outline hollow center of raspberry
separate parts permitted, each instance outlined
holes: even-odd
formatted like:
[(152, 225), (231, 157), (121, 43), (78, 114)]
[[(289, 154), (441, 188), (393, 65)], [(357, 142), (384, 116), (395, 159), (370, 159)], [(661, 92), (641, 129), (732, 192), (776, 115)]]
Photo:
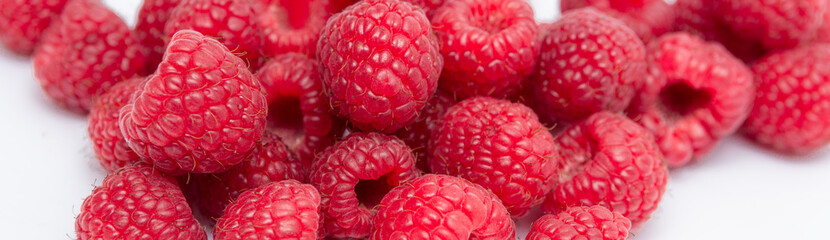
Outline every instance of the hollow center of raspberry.
[(278, 98), (269, 104), (269, 110), (268, 123), (269, 127), (273, 129), (276, 134), (281, 137), (284, 143), (292, 149), (296, 149), (302, 143), (304, 135), (303, 115), (300, 106), (300, 102), (298, 98), (288, 97)]
[(696, 89), (686, 83), (681, 81), (670, 85), (664, 88), (660, 94), (660, 99), (663, 110), (669, 117), (681, 117), (691, 113), (699, 109), (706, 107), (712, 100), (712, 93), (706, 90)]
[(502, 31), (509, 26), (509, 22), (506, 20), (506, 16), (501, 13), (499, 9), (494, 9), (494, 10), (486, 12), (483, 11), (474, 13), (477, 19), (475, 19), (476, 27), (477, 27), (491, 34), (495, 34)]
[(355, 187), (355, 192), (360, 203), (367, 208), (370, 209), (374, 207), (380, 203), (382, 199), (394, 186), (390, 185), (386, 176), (382, 176), (381, 178), (373, 180), (360, 180)]
[(297, 30), (305, 28), (308, 23), (310, 19), (310, 6), (313, 1), (305, 0), (307, 1), (297, 0), (291, 0), (287, 1), (279, 1), (280, 9), (272, 11), (272, 14), (280, 18), (283, 18), (283, 27), (290, 29)]

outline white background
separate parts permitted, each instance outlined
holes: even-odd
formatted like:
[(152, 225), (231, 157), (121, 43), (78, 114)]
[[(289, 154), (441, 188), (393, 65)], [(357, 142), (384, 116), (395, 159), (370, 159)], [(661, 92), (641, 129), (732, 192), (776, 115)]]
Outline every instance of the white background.
[[(762, 150), (738, 137), (727, 139), (697, 164), (671, 172), (667, 191), (659, 208), (643, 228), (632, 233), (631, 239), (643, 240), (684, 239), (830, 239), (830, 166), (830, 154), (826, 151), (803, 157), (784, 157)], [(74, 239), (74, 219), (83, 200), (105, 175), (94, 158), (86, 130), (87, 122), (85, 117), (69, 113), (52, 105), (42, 94), (33, 76), (29, 59), (15, 56), (4, 50), (0, 50), (0, 125), (0, 229), (5, 237), (16, 239)], [(112, 8), (130, 24), (134, 23), (139, 0), (105, 0)], [(540, 21), (553, 21), (559, 14), (556, 0), (531, 0)], [(521, 236), (538, 214), (519, 221)]]

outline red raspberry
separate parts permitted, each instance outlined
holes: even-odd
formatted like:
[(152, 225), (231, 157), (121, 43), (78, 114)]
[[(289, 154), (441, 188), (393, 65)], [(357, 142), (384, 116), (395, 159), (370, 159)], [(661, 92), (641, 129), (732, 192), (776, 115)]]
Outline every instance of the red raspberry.
[(714, 0), (678, 0), (674, 5), (675, 12), (677, 16), (674, 29), (678, 31), (684, 31), (698, 36), (708, 41), (715, 41), (721, 43), (735, 56), (747, 62), (753, 61), (763, 55), (765, 51), (763, 47), (757, 42), (744, 39), (744, 37), (732, 31), (721, 19), (714, 7)]
[(534, 222), (526, 239), (527, 240), (560, 240), (581, 239), (604, 240), (625, 240), (628, 236), (632, 221), (618, 213), (613, 212), (602, 206), (592, 206), (590, 207), (573, 207), (556, 215), (546, 215)]
[(224, 171), (243, 160), (254, 147), (262, 135), (266, 122), (267, 104), (259, 83), (247, 69), (245, 63), (217, 41), (194, 31), (184, 30), (173, 36), (158, 70), (136, 94), (131, 103), (122, 108), (120, 116), (121, 129), (127, 142), (138, 155), (150, 161), (160, 170), (177, 174), (182, 172), (209, 173)]
[(402, 140), (411, 148), (416, 158), (416, 166), (424, 172), (430, 172), (427, 160), (429, 155), (428, 147), (431, 131), (436, 128), (448, 109), (457, 103), (454, 97), (448, 93), (439, 90), (430, 100), (425, 108), (420, 114), (413, 124), (396, 132), (396, 136)]
[(640, 85), (646, 68), (645, 57), (646, 53), (642, 41), (627, 27), (620, 22), (591, 8), (584, 8), (566, 12), (560, 20), (547, 28), (548, 32), (542, 43), (542, 51), (539, 64), (530, 84), (534, 99), (532, 105), (546, 124), (561, 121), (577, 121), (585, 118), (596, 112), (606, 110), (616, 112), (623, 111), (635, 94), (635, 89)]
[(651, 96), (646, 96), (641, 98), (657, 101), (653, 103), (639, 103), (647, 109), (642, 113), (632, 115), (638, 122), (654, 133), (670, 167), (682, 166), (703, 155), (724, 137), (733, 134), (748, 115), (754, 96), (754, 88), (752, 84), (752, 74), (746, 66), (717, 43), (708, 43), (696, 37), (684, 33), (668, 34), (657, 39), (649, 45), (649, 63), (653, 69), (648, 73), (658, 75), (653, 77), (666, 79), (665, 85), (656, 87), (659, 91), (644, 92), (643, 94), (658, 94)]
[(374, 211), (370, 211), (390, 189), (403, 183), (419, 177), (421, 173), (414, 165), (415, 161), (410, 149), (400, 140), (394, 137), (376, 133), (354, 133), (329, 148), (315, 161), (310, 178), (310, 183), (318, 189), (322, 196), (322, 209), (325, 219), (325, 229), (329, 236), (339, 238), (363, 238), (369, 236), (371, 221)]
[(666, 2), (662, 0), (560, 0), (560, 7), (563, 12), (579, 8), (588, 7), (594, 7), (599, 10), (608, 15), (618, 19), (630, 28), (641, 38), (643, 42), (647, 42), (671, 30), (675, 19), (674, 9)]
[(377, 207), (377, 213), (373, 220), (373, 231), (370, 239), (375, 240), (398, 239), (440, 239), (451, 240), (484, 239), (502, 240), (515, 239), (515, 227), (510, 215), (496, 196), (485, 188), (463, 179), (450, 176), (428, 174), (391, 190)]
[(32, 53), (36, 45), (40, 41), (41, 36), (54, 20), (57, 19), (66, 4), (67, 0), (42, 0), (38, 1), (16, 0), (2, 0), (0, 3), (0, 43), (13, 52), (22, 55), (28, 55)]
[(270, 56), (274, 56), (285, 53), (292, 52), (297, 52), (306, 54), (310, 56), (315, 56), (316, 45), (321, 31), (329, 17), (329, 13), (326, 8), (328, 0), (310, 0), (306, 1), (288, 0), (256, 0), (254, 2), (259, 25), (263, 28), (265, 39), (265, 51)]
[(600, 111), (585, 120), (566, 129), (556, 140), (560, 155), (565, 157), (558, 167), (560, 172), (558, 185), (547, 197), (543, 206), (547, 212), (558, 213), (574, 206), (602, 205), (627, 217), (636, 225), (645, 222), (657, 207), (665, 190), (667, 181), (667, 169), (663, 162), (663, 157), (653, 137), (648, 131), (624, 116)]
[(403, 0), (421, 8), (426, 14), (429, 18), (433, 17), (437, 9), (441, 7), (446, 1), (447, 0)]
[(273, 182), (290, 179), (304, 181), (307, 175), (306, 168), (299, 159), (281, 140), (276, 134), (266, 129), (260, 142), (249, 157), (245, 160), (226, 171), (221, 173), (194, 175), (195, 185), (198, 189), (198, 199), (203, 214), (214, 219), (222, 216), (223, 210), (243, 192), (250, 189)]
[(327, 10), (331, 13), (338, 13), (345, 9), (347, 7), (359, 2), (359, 0), (329, 0), (329, 5), (328, 3)]
[(784, 49), (793, 47), (813, 36), (822, 23), (823, 15), (827, 7), (827, 0), (800, 0), (796, 1), (784, 0), (714, 0), (714, 4), (717, 14), (733, 31), (750, 40), (757, 41), (767, 48), (772, 49)]
[(182, 0), (144, 0), (142, 6), (139, 11), (137, 22), (135, 28), (135, 32), (142, 45), (147, 56), (147, 60), (145, 65), (141, 72), (144, 75), (150, 75), (155, 71), (162, 59), (165, 49), (165, 39), (168, 37), (164, 31), (165, 26), (173, 10)]
[(465, 100), (450, 108), (432, 132), (429, 145), (431, 153), (429, 162), (432, 172), (462, 177), (491, 190), (500, 198), (513, 217), (521, 217), (532, 207), (541, 203), (544, 197), (555, 185), (555, 166), (560, 162), (551, 135), (539, 121), (535, 113), (529, 108), (523, 105), (486, 97), (477, 97)]
[(317, 190), (310, 186), (294, 180), (287, 180), (258, 187), (242, 193), (237, 200), (228, 206), (223, 217), (218, 220), (214, 233), (216, 239), (230, 240), (237, 239), (290, 239), (313, 240), (317, 239), (318, 224), (320, 217), (319, 209), (321, 197)]
[(532, 8), (526, 0), (457, 0), (448, 2), (437, 10), (432, 20), (445, 62), (440, 82), (440, 89), (456, 94), (461, 99), (477, 96), (490, 96), (498, 98), (506, 98), (515, 94), (526, 77), (533, 72), (539, 52), (538, 42), (534, 41), (537, 34), (537, 29)]
[(127, 144), (120, 130), (118, 121), (121, 108), (129, 103), (134, 93), (138, 90), (140, 85), (144, 82), (145, 78), (138, 77), (120, 82), (112, 87), (105, 93), (96, 98), (89, 115), (88, 133), (93, 146), (93, 150), (98, 161), (104, 170), (108, 172), (112, 172), (120, 168), (131, 165), (140, 160), (140, 159)]
[(830, 109), (830, 73), (830, 44), (812, 44), (797, 48), (772, 54), (760, 60), (751, 67), (754, 72), (757, 91), (753, 109), (743, 127), (743, 133), (751, 139), (769, 148), (783, 152), (800, 154), (809, 153), (827, 145), (830, 141)]
[(317, 61), (304, 55), (296, 53), (289, 53), (277, 56), (264, 65), (256, 75), (265, 90), (270, 107), (269, 118), (269, 127), (275, 129), (292, 150), (296, 152), (303, 161), (306, 168), (310, 167), (311, 162), (317, 153), (321, 152), (333, 143), (338, 134), (342, 132), (342, 123), (330, 112), (329, 99), (323, 92), (322, 85), (318, 74), (319, 66)]
[(263, 40), (262, 31), (256, 20), (257, 18), (252, 7), (253, 3), (249, 0), (181, 0), (181, 3), (172, 12), (165, 27), (166, 36), (171, 37), (180, 30), (190, 29), (219, 40), (229, 49), (245, 60), (249, 64), (251, 69), (258, 69), (265, 60), (261, 57), (264, 53), (262, 48)]
[(75, 221), (75, 229), (78, 239), (84, 240), (89, 239), (178, 239), (182, 240), (199, 239), (207, 239), (205, 232), (195, 219), (181, 191), (174, 180), (161, 175), (151, 167), (140, 165), (136, 165), (118, 170), (104, 179), (102, 185), (94, 189), (91, 195), (86, 198), (81, 206), (81, 210)]
[(42, 41), (34, 54), (34, 73), (47, 97), (64, 107), (75, 112), (86, 113), (91, 108), (93, 98), (107, 91), (111, 86), (120, 81), (131, 77), (142, 67), (144, 57), (137, 39), (126, 24), (115, 14), (97, 0), (75, 0), (67, 4), (64, 12), (44, 35)]
[(331, 98), (331, 104), (340, 115), (349, 119), (352, 124), (365, 131), (376, 131), (391, 133), (412, 123), (436, 90), (437, 80), (443, 64), (438, 48), (438, 44), (429, 22), (423, 12), (408, 3), (395, 0), (364, 0), (350, 7), (343, 12), (330, 18), (322, 32), (318, 46), (318, 58), (322, 64), (321, 73), (325, 91)]

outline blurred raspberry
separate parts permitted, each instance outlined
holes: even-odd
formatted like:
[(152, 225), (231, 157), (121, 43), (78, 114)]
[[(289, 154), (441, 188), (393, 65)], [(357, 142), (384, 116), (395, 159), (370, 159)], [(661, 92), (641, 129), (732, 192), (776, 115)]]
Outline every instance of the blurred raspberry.
[(523, 105), (486, 97), (476, 97), (465, 100), (450, 108), (432, 132), (429, 145), (430, 152), (429, 165), (433, 173), (462, 177), (491, 190), (499, 197), (514, 218), (519, 218), (526, 214), (530, 208), (541, 203), (546, 195), (555, 185), (555, 167), (560, 159), (553, 144), (553, 137), (541, 123), (531, 109)]
[(593, 7), (608, 15), (618, 19), (630, 28), (641, 38), (643, 42), (647, 42), (671, 30), (675, 19), (675, 15), (674, 8), (666, 2), (662, 0), (560, 0), (560, 7), (563, 12), (579, 8), (588, 7)]
[(402, 141), (394, 137), (372, 132), (374, 133), (353, 133), (340, 142), (329, 148), (315, 160), (310, 177), (310, 183), (318, 189), (322, 196), (321, 208), (325, 219), (325, 231), (330, 237), (339, 238), (364, 238), (370, 235), (371, 222), (375, 212), (370, 210), (378, 204), (386, 193), (394, 187), (419, 177), (421, 173), (415, 166), (415, 160), (409, 147)]
[(117, 82), (133, 77), (142, 66), (145, 58), (138, 40), (121, 18), (97, 0), (74, 0), (67, 4), (63, 14), (53, 23), (51, 28), (45, 33), (39, 46), (33, 56), (34, 73), (45, 95), (62, 107), (78, 113), (87, 113), (91, 107), (93, 99), (106, 91)]
[(213, 219), (221, 217), (224, 209), (231, 203), (235, 201), (242, 192), (273, 182), (291, 179), (305, 181), (307, 170), (297, 156), (292, 152), (288, 148), (275, 133), (266, 130), (260, 142), (249, 157), (237, 165), (222, 173), (193, 175), (195, 184), (198, 189), (198, 198), (203, 214)]
[(172, 37), (177, 31), (190, 29), (214, 38), (222, 43), (235, 54), (245, 60), (253, 71), (257, 69), (266, 61), (264, 57), (262, 29), (257, 22), (257, 17), (253, 9), (253, 3), (249, 0), (181, 0), (180, 4), (174, 8), (165, 27), (165, 36)]
[(0, 43), (8, 49), (17, 54), (23, 55), (27, 55), (31, 54), (41, 39), (42, 35), (45, 31), (60, 14), (63, 10), (67, 0), (40, 0), (36, 1), (20, 0), (2, 0), (0, 3)]
[(757, 91), (753, 109), (743, 127), (743, 133), (751, 139), (771, 149), (787, 153), (802, 154), (817, 150), (828, 145), (830, 141), (830, 109), (830, 54), (830, 44), (812, 44), (793, 49), (772, 54), (760, 60), (751, 67), (754, 72)]
[(636, 123), (621, 115), (604, 112), (600, 112), (565, 130), (555, 141), (563, 160), (559, 166), (559, 184), (547, 197), (543, 206), (548, 213), (559, 213), (571, 207), (598, 205), (606, 207), (627, 217), (635, 226), (646, 221), (657, 207), (666, 188), (668, 170), (663, 162), (663, 157), (651, 134)]
[(238, 199), (228, 206), (223, 217), (218, 220), (214, 233), (215, 238), (224, 240), (247, 239), (287, 239), (310, 240), (318, 239), (317, 233), (320, 216), (319, 210), (320, 196), (316, 189), (311, 186), (292, 180), (286, 180), (265, 185), (249, 190), (241, 194)]
[(713, 5), (717, 13), (726, 25), (746, 39), (759, 42), (768, 49), (785, 49), (793, 47), (803, 42), (813, 36), (822, 23), (823, 15), (827, 9), (827, 0), (800, 0), (796, 1), (784, 0), (768, 0), (764, 1), (752, 0), (714, 0)]
[(654, 133), (670, 167), (680, 167), (704, 155), (724, 137), (734, 133), (747, 116), (751, 107), (755, 89), (752, 84), (752, 74), (746, 66), (717, 43), (709, 43), (685, 33), (666, 34), (649, 45), (649, 63), (653, 67), (649, 74), (656, 74), (655, 78), (664, 78), (666, 81), (659, 91), (649, 91), (642, 94), (658, 94), (644, 97), (656, 101), (652, 103), (644, 103), (644, 112), (631, 114), (635, 120)]
[(552, 124), (561, 121), (578, 121), (587, 117), (593, 113), (605, 110), (616, 112), (624, 110), (635, 95), (635, 91), (642, 83), (646, 68), (645, 57), (646, 53), (642, 41), (627, 27), (620, 22), (599, 12), (592, 8), (583, 8), (566, 12), (562, 18), (547, 28), (548, 33), (542, 42), (540, 60), (529, 86), (533, 96), (531, 104), (546, 124)]
[(138, 19), (134, 30), (136, 35), (144, 49), (147, 56), (145, 67), (139, 72), (144, 76), (152, 74), (156, 69), (161, 61), (165, 51), (165, 39), (169, 40), (169, 36), (165, 34), (164, 29), (167, 22), (173, 10), (182, 0), (144, 0), (138, 14)]
[(266, 122), (267, 104), (259, 83), (247, 69), (244, 62), (216, 40), (194, 31), (184, 30), (173, 36), (157, 72), (149, 78), (130, 103), (121, 110), (119, 121), (122, 133), (132, 149), (140, 156), (150, 161), (158, 169), (169, 173), (180, 174), (185, 172), (200, 173), (222, 172), (243, 160), (256, 145), (262, 135)]
[(428, 145), (431, 133), (437, 126), (449, 108), (453, 106), (457, 103), (455, 97), (446, 92), (438, 90), (430, 100), (425, 108), (420, 114), (413, 124), (398, 131), (394, 134), (405, 142), (411, 148), (416, 158), (416, 166), (424, 172), (430, 172), (427, 160), (429, 156)]
[(498, 198), (485, 188), (463, 179), (444, 175), (437, 175), (429, 174), (393, 189), (385, 196), (377, 208), (377, 213), (372, 221), (371, 240), (402, 239), (435, 239), (456, 240), (479, 239), (506, 240), (516, 239), (514, 223), (509, 214)]
[(105, 93), (95, 99), (89, 115), (88, 132), (93, 148), (96, 157), (102, 168), (108, 172), (112, 172), (120, 168), (131, 165), (139, 161), (140, 159), (127, 144), (120, 130), (118, 121), (121, 108), (127, 104), (146, 78), (141, 77), (137, 77), (117, 83)]
[(318, 46), (318, 57), (322, 67), (321, 74), (326, 94), (330, 96), (331, 104), (339, 115), (349, 119), (352, 124), (362, 130), (391, 133), (412, 123), (435, 91), (439, 74), (443, 65), (443, 61), (438, 49), (438, 42), (434, 36), (430, 23), (422, 11), (408, 3), (395, 0), (365, 0), (330, 18), (322, 32)]
[(441, 44), (440, 49), (445, 61), (444, 69), (439, 82), (441, 89), (453, 93), (461, 99), (477, 96), (491, 96), (497, 98), (506, 98), (514, 95), (527, 76), (531, 74), (536, 64), (536, 59), (539, 54), (538, 42), (534, 41), (537, 34), (537, 29), (532, 8), (526, 0), (457, 0), (448, 2), (437, 10), (432, 20), (438, 39)]
[(342, 122), (334, 116), (330, 109), (328, 96), (323, 93), (322, 84), (319, 78), (319, 62), (300, 53), (287, 53), (275, 57), (263, 66), (256, 75), (265, 90), (269, 105), (269, 127), (274, 129), (291, 149), (296, 152), (303, 161), (304, 168), (309, 168), (316, 153), (322, 152), (325, 148), (331, 145), (342, 131)]
[(735, 56), (746, 62), (751, 62), (763, 56), (765, 49), (758, 42), (745, 39), (737, 33), (732, 31), (721, 19), (715, 9), (714, 0), (677, 0), (674, 6), (677, 17), (675, 23), (674, 29), (677, 31), (684, 31), (702, 38), (708, 41), (713, 41), (721, 43)]
[(612, 212), (606, 208), (601, 206), (593, 206), (587, 207), (581, 206), (570, 208), (556, 215), (546, 215), (534, 222), (526, 239), (527, 240), (566, 240), (577, 239), (578, 236), (584, 239), (601, 240), (625, 240), (628, 236), (631, 225), (631, 221), (618, 213)]
[(290, 52), (296, 52), (305, 54), (311, 56), (315, 56), (316, 46), (321, 31), (325, 24), (330, 14), (326, 8), (329, 0), (309, 0), (305, 1), (291, 0), (254, 0), (254, 5), (259, 24), (262, 28), (265, 39), (265, 52), (271, 57)]

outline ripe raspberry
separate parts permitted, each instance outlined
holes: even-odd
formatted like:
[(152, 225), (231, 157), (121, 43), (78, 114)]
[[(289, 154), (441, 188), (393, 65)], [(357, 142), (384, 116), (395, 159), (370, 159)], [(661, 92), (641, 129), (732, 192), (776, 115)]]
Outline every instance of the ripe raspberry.
[(102, 185), (94, 189), (91, 195), (84, 200), (79, 214), (76, 218), (75, 229), (78, 239), (84, 240), (89, 239), (179, 239), (183, 240), (198, 239), (207, 239), (205, 232), (194, 218), (184, 196), (174, 180), (161, 175), (151, 167), (141, 165), (137, 165), (120, 169), (104, 179)]
[(439, 90), (430, 100), (425, 108), (420, 114), (413, 124), (396, 132), (396, 136), (402, 140), (411, 148), (416, 158), (416, 166), (424, 172), (430, 172), (427, 160), (429, 155), (428, 147), (431, 131), (436, 128), (448, 109), (457, 103), (454, 97), (448, 93)]
[(641, 38), (643, 42), (647, 42), (671, 30), (675, 19), (674, 9), (666, 2), (662, 0), (560, 0), (560, 6), (563, 12), (579, 8), (588, 7), (594, 7), (599, 10), (608, 15), (618, 19), (630, 28)]
[(128, 103), (141, 84), (144, 82), (145, 78), (141, 77), (136, 77), (116, 84), (105, 93), (96, 98), (89, 115), (88, 133), (93, 146), (93, 150), (98, 161), (104, 170), (108, 172), (113, 172), (120, 168), (131, 165), (140, 160), (140, 159), (127, 144), (120, 130), (118, 121), (119, 117), (120, 109)]
[(410, 149), (400, 140), (394, 137), (376, 133), (354, 133), (326, 150), (314, 163), (310, 177), (310, 183), (318, 189), (322, 196), (322, 211), (325, 218), (325, 230), (329, 236), (337, 238), (363, 238), (369, 236), (371, 221), (374, 211), (369, 210), (377, 204), (387, 191), (396, 186), (419, 177), (421, 173), (414, 165), (415, 161)]
[(585, 118), (596, 112), (606, 110), (616, 112), (622, 111), (635, 95), (635, 89), (640, 85), (646, 68), (645, 57), (646, 53), (642, 41), (627, 27), (620, 22), (601, 13), (592, 8), (583, 8), (566, 12), (560, 20), (549, 27), (547, 35), (543, 41), (539, 64), (530, 83), (533, 97), (533, 106), (544, 122), (551, 124), (560, 121), (577, 121)]
[(324, 95), (318, 72), (319, 66), (317, 61), (304, 55), (296, 53), (290, 53), (277, 56), (264, 65), (256, 75), (265, 90), (270, 109), (269, 114), (269, 127), (275, 129), (277, 133), (290, 148), (297, 153), (304, 163), (305, 168), (309, 168), (315, 154), (321, 152), (333, 143), (338, 134), (342, 132), (342, 123), (331, 113), (328, 96)]
[(416, 6), (421, 8), (426, 14), (427, 17), (431, 18), (435, 15), (436, 10), (444, 4), (446, 0), (404, 0), (402, 1), (408, 2)]
[(180, 0), (181, 2), (172, 12), (165, 27), (166, 36), (171, 37), (180, 30), (190, 29), (220, 40), (226, 47), (245, 60), (252, 70), (258, 69), (264, 61), (262, 48), (263, 42), (262, 30), (256, 21), (257, 17), (254, 13), (250, 0)]
[(78, 113), (87, 113), (91, 107), (93, 98), (105, 92), (113, 85), (122, 80), (130, 78), (142, 67), (144, 57), (137, 39), (126, 24), (103, 4), (96, 0), (75, 0), (67, 4), (64, 12), (44, 35), (42, 41), (34, 54), (34, 69), (35, 75), (47, 97), (63, 107)]
[(432, 132), (429, 145), (431, 153), (429, 164), (432, 172), (462, 177), (491, 190), (499, 197), (514, 218), (522, 217), (532, 207), (541, 203), (544, 197), (555, 185), (555, 167), (560, 160), (553, 143), (553, 137), (539, 121), (535, 113), (529, 108), (523, 105), (486, 97), (477, 97), (465, 100), (450, 108)]
[(642, 113), (634, 113), (632, 118), (654, 133), (670, 168), (682, 166), (703, 155), (724, 137), (733, 134), (749, 113), (754, 97), (754, 88), (752, 84), (752, 74), (746, 66), (717, 43), (708, 43), (698, 38), (685, 33), (674, 33), (657, 39), (649, 45), (649, 63), (654, 69), (648, 73), (664, 76), (658, 76), (666, 79), (666, 84), (658, 88), (662, 90), (644, 94), (658, 94), (646, 98), (655, 99), (656, 103), (643, 103), (646, 110)]
[(57, 19), (66, 4), (67, 0), (32, 1), (16, 0), (2, 0), (0, 3), (0, 43), (13, 52), (22, 55), (28, 55), (32, 53), (41, 36), (54, 20)]
[(613, 212), (602, 206), (593, 206), (589, 207), (573, 207), (556, 215), (546, 215), (534, 222), (526, 239), (527, 240), (563, 240), (578, 239), (578, 235), (581, 239), (604, 240), (625, 240), (628, 236), (629, 231), (631, 227), (631, 221), (618, 213)]
[(254, 3), (259, 25), (263, 28), (265, 40), (265, 51), (270, 56), (274, 56), (290, 52), (297, 52), (306, 54), (310, 56), (315, 56), (316, 44), (321, 31), (330, 15), (326, 8), (328, 0), (311, 0), (307, 1), (287, 0), (256, 0)]
[(132, 149), (140, 156), (150, 161), (162, 171), (179, 174), (183, 172), (208, 173), (224, 171), (243, 160), (254, 147), (262, 135), (266, 123), (267, 105), (259, 83), (247, 69), (244, 62), (217, 41), (194, 31), (184, 30), (173, 36), (157, 72), (147, 80), (130, 104), (122, 108), (120, 116), (121, 131)]
[(677, 31), (684, 31), (702, 38), (708, 41), (715, 41), (724, 45), (732, 54), (746, 62), (750, 62), (763, 56), (765, 49), (757, 42), (744, 39), (744, 37), (732, 31), (721, 19), (714, 7), (714, 0), (678, 0), (674, 5), (675, 12), (677, 17), (675, 23), (674, 29)]
[(343, 12), (330, 18), (322, 32), (318, 46), (318, 57), (322, 65), (321, 73), (325, 91), (331, 98), (331, 104), (339, 115), (348, 118), (352, 124), (365, 131), (376, 131), (391, 133), (412, 123), (436, 90), (437, 80), (443, 64), (438, 48), (438, 42), (434, 36), (429, 22), (423, 12), (408, 3), (395, 0), (364, 0), (350, 7)]
[(243, 192), (250, 189), (273, 182), (291, 179), (304, 181), (307, 175), (306, 168), (299, 159), (281, 140), (275, 133), (266, 129), (260, 142), (249, 157), (245, 160), (226, 171), (221, 173), (194, 175), (194, 184), (198, 189), (198, 200), (203, 214), (214, 219), (221, 217), (223, 210)]
[(372, 221), (373, 231), (370, 239), (374, 240), (397, 239), (440, 239), (451, 240), (484, 239), (502, 240), (515, 239), (515, 227), (510, 215), (496, 196), (485, 188), (463, 179), (450, 176), (428, 174), (391, 190), (377, 207), (377, 213)]
[(214, 233), (215, 238), (227, 240), (238, 239), (290, 239), (313, 240), (317, 239), (317, 233), (320, 216), (319, 208), (321, 196), (313, 187), (294, 180), (286, 180), (261, 186), (242, 193), (237, 201), (228, 206), (223, 217), (218, 220)]
[(812, 44), (797, 48), (772, 54), (760, 60), (751, 67), (754, 72), (757, 91), (753, 109), (743, 127), (743, 133), (751, 139), (769, 148), (782, 152), (800, 154), (809, 153), (827, 145), (830, 141), (830, 120), (825, 116), (830, 116), (830, 80), (830, 44)]
[(447, 2), (437, 10), (432, 20), (438, 39), (441, 44), (441, 53), (446, 62), (439, 83), (442, 90), (455, 93), (461, 99), (477, 96), (490, 96), (498, 98), (506, 98), (515, 94), (526, 77), (533, 72), (539, 52), (539, 44), (535, 40), (537, 28), (531, 6), (524, 0), (459, 0)]
[(558, 167), (560, 172), (558, 185), (547, 197), (543, 206), (547, 212), (557, 213), (575, 206), (601, 205), (627, 217), (636, 225), (645, 222), (656, 208), (666, 188), (667, 170), (663, 162), (663, 157), (651, 134), (636, 123), (621, 115), (604, 112), (600, 112), (593, 115), (582, 122), (569, 127), (555, 141), (563, 160)]
[(138, 17), (135, 29), (135, 33), (143, 47), (147, 55), (145, 67), (141, 71), (141, 75), (150, 75), (155, 71), (162, 59), (165, 49), (165, 39), (168, 38), (164, 31), (165, 26), (173, 10), (182, 0), (144, 0), (141, 8), (138, 13)]
[(784, 49), (793, 47), (813, 36), (822, 23), (823, 15), (827, 7), (827, 0), (801, 0), (797, 1), (781, 0), (768, 0), (764, 1), (752, 0), (713, 0), (716, 11), (723, 21), (734, 31), (751, 40), (760, 42), (765, 47), (771, 49)]

